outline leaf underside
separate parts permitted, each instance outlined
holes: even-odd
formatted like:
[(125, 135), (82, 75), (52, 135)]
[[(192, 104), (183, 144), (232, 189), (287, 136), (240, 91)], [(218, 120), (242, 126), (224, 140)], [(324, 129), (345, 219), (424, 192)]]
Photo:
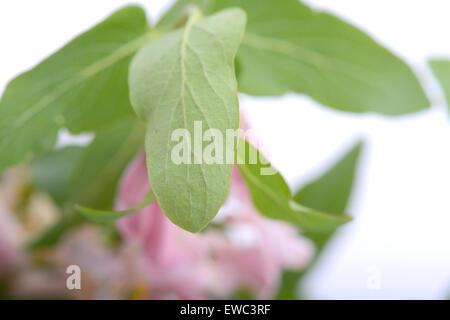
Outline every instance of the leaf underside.
[(245, 26), (245, 14), (240, 9), (230, 9), (201, 20), (190, 19), (184, 28), (166, 35), (156, 40), (140, 51), (132, 61), (129, 80), (132, 105), (136, 111), (145, 121), (147, 126), (146, 145), (147, 164), (151, 186), (161, 208), (168, 218), (177, 225), (191, 232), (197, 232), (204, 228), (215, 216), (226, 197), (230, 181), (232, 164), (206, 164), (200, 159), (201, 155), (192, 148), (189, 153), (192, 164), (175, 164), (171, 158), (171, 151), (177, 143), (170, 138), (175, 129), (185, 129), (194, 140), (194, 122), (200, 121), (203, 132), (209, 129), (219, 130), (223, 137), (227, 129), (237, 129), (239, 125), (239, 116), (236, 79), (234, 73), (234, 58), (242, 38)]

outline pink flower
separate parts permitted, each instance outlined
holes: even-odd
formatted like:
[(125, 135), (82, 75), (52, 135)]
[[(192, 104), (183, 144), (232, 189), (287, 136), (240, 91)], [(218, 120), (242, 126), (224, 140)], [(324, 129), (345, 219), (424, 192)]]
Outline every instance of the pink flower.
[(21, 242), (20, 235), (23, 233), (17, 221), (11, 213), (0, 203), (0, 276), (8, 271), (12, 271), (15, 266), (22, 260), (22, 253), (20, 248)]
[(272, 296), (279, 283), (281, 275), (283, 269), (300, 269), (306, 266), (312, 256), (313, 248), (309, 241), (299, 236), (295, 228), (285, 223), (265, 218), (254, 208), (248, 190), (237, 169), (233, 170), (230, 194), (228, 202), (232, 199), (237, 199), (237, 203), (228, 208), (229, 203), (224, 204), (221, 215), (227, 212), (225, 231), (231, 241), (225, 250), (218, 251), (223, 255), (223, 263), (229, 263), (235, 266), (240, 282), (248, 286), (258, 298), (268, 298)]
[[(140, 244), (148, 260), (148, 274), (150, 286), (151, 296), (157, 298), (175, 297), (189, 299), (203, 298), (204, 276), (201, 270), (205, 266), (201, 258), (207, 256), (208, 247), (206, 242), (196, 235), (188, 233), (171, 223), (164, 215), (155, 201), (154, 203), (130, 216), (124, 218), (119, 221), (119, 228), (125, 237)], [(131, 164), (127, 170), (121, 183), (117, 206), (119, 210), (131, 207), (140, 201), (149, 189), (145, 157), (142, 152)]]
[[(163, 213), (156, 202), (143, 209), (119, 220), (118, 227), (125, 238), (140, 245), (147, 261), (148, 279), (150, 298), (168, 298), (197, 299), (227, 297), (240, 288), (248, 288), (258, 298), (270, 298), (276, 291), (283, 269), (300, 269), (308, 263), (312, 254), (312, 245), (299, 235), (296, 229), (288, 224), (264, 218), (254, 208), (248, 190), (237, 169), (233, 168), (229, 197), (210, 227), (200, 234), (191, 234), (174, 225)], [(128, 167), (120, 184), (116, 207), (120, 210), (127, 209), (139, 203), (149, 189), (145, 157), (142, 152)], [(219, 224), (224, 228), (213, 228)]]
[[(87, 225), (76, 229), (65, 237), (55, 248), (48, 253), (48, 261), (54, 268), (52, 276), (49, 280), (53, 280), (53, 290), (56, 296), (65, 296), (77, 299), (122, 299), (135, 294), (134, 290), (139, 289), (140, 283), (143, 279), (141, 264), (141, 255), (138, 256), (134, 247), (130, 245), (120, 247), (116, 250), (105, 245), (102, 232), (95, 226)], [(81, 289), (70, 291), (66, 289), (66, 268), (71, 265), (75, 265), (80, 267), (81, 273)]]

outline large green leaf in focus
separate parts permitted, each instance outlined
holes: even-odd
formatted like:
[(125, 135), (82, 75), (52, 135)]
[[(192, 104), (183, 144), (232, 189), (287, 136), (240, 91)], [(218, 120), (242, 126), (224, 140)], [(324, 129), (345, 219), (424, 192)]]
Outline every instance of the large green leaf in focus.
[(341, 110), (355, 112), (374, 112), (386, 115), (399, 115), (418, 111), (428, 107), (429, 103), (415, 75), (403, 61), (381, 46), (362, 31), (330, 14), (312, 9), (297, 0), (179, 0), (176, 4), (162, 19), (158, 24), (162, 26), (174, 23), (183, 13), (189, 5), (194, 4), (202, 8), (205, 13), (212, 13), (230, 6), (238, 6), (246, 11), (248, 19), (246, 34), (237, 57), (240, 64), (239, 80), (239, 91), (253, 95), (281, 95), (288, 92), (294, 92), (307, 94), (322, 104)]
[[(326, 172), (322, 176), (306, 185), (298, 191), (294, 197), (295, 201), (321, 211), (330, 212), (340, 215), (344, 214), (352, 191), (355, 177), (358, 160), (362, 149), (362, 144), (359, 143), (354, 147)], [(284, 273), (279, 292), (277, 296), (278, 299), (298, 299), (297, 292), (299, 281), (314, 265), (319, 258), (325, 246), (334, 233), (334, 229), (329, 232), (325, 233), (306, 232), (303, 234), (314, 242), (316, 249), (316, 253), (313, 262), (309, 265), (307, 269), (300, 271), (287, 271)]]
[[(331, 214), (321, 210), (312, 209), (293, 200), (289, 188), (283, 178), (279, 173), (274, 171), (274, 174), (264, 174), (270, 166), (267, 161), (254, 147), (244, 140), (239, 142), (245, 144), (245, 148), (239, 147), (237, 153), (237, 163), (242, 176), (248, 185), (255, 207), (264, 215), (270, 218), (288, 222), (298, 227), (304, 233), (312, 232), (320, 234), (327, 234), (339, 226), (351, 220), (348, 216)], [(256, 164), (251, 160), (252, 154), (258, 154)]]
[(450, 60), (448, 59), (430, 59), (429, 64), (438, 80), (439, 80), (441, 86), (443, 90), (447, 101), (447, 105), (450, 106)]
[(95, 27), (82, 34), (28, 72), (23, 73), (8, 84), (0, 102), (0, 170), (17, 163), (24, 161), (51, 149), (55, 143), (58, 130), (63, 127), (68, 128), (73, 134), (85, 131), (97, 131), (118, 121), (125, 116), (133, 114), (129, 99), (127, 79), (129, 62), (133, 53), (155, 35), (148, 29), (145, 12), (140, 7), (130, 6), (117, 11)]
[(246, 17), (241, 9), (230, 9), (201, 20), (198, 12), (194, 11), (184, 28), (161, 37), (142, 49), (132, 61), (129, 80), (132, 105), (136, 111), (147, 122), (146, 146), (147, 164), (151, 186), (161, 208), (170, 220), (179, 226), (191, 232), (197, 232), (204, 228), (215, 216), (226, 197), (231, 177), (232, 163), (219, 163), (208, 164), (199, 157), (203, 155), (191, 147), (187, 154), (189, 162), (178, 164), (171, 159), (171, 152), (178, 142), (172, 140), (172, 133), (177, 129), (186, 129), (193, 139), (202, 139), (201, 133), (195, 136), (194, 132), (195, 122), (199, 123), (203, 132), (214, 128), (223, 138), (227, 129), (238, 129), (239, 123), (237, 85), (234, 73), (234, 59), (244, 32)]

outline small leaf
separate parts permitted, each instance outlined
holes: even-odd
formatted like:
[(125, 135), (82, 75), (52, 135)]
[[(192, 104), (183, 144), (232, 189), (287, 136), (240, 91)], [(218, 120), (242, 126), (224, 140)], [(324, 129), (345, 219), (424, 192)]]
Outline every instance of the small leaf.
[[(245, 144), (245, 148), (238, 147), (237, 157), (237, 161), (240, 171), (250, 190), (251, 195), (256, 208), (264, 215), (270, 218), (284, 221), (293, 224), (299, 228), (304, 232), (316, 232), (320, 233), (327, 232), (351, 220), (347, 215), (337, 215), (326, 213), (306, 207), (292, 200), (291, 193), (285, 181), (279, 173), (269, 175), (261, 174), (263, 168), (267, 168), (263, 163), (269, 163), (253, 146), (246, 141), (241, 139), (240, 142)], [(257, 154), (257, 163), (253, 164), (245, 157), (252, 154)]]
[[(308, 206), (316, 209), (335, 213), (333, 214), (341, 215), (345, 212), (353, 187), (357, 164), (359, 159), (363, 143), (359, 143), (354, 147), (326, 172), (322, 176), (308, 184), (298, 191), (294, 198), (295, 202), (300, 202)], [(314, 242), (316, 249), (316, 254), (314, 259), (307, 269), (300, 271), (286, 271), (283, 276), (277, 299), (298, 299), (297, 290), (299, 281), (313, 266), (319, 258), (324, 248), (334, 233), (334, 229), (329, 232), (325, 233), (306, 232), (303, 234)]]
[[(150, 183), (162, 210), (173, 223), (191, 232), (197, 232), (203, 229), (214, 217), (227, 196), (231, 175), (234, 150), (231, 150), (231, 163), (225, 162), (208, 164), (202, 160), (202, 149), (199, 153), (191, 145), (190, 138), (203, 140), (203, 133), (210, 129), (217, 130), (224, 137), (227, 129), (237, 129), (239, 124), (237, 85), (234, 73), (234, 59), (245, 28), (245, 13), (238, 9), (230, 9), (201, 20), (195, 12), (183, 28), (159, 38), (140, 51), (132, 61), (129, 80), (132, 104), (138, 114), (145, 120), (147, 125), (146, 144), (147, 165)], [(187, 160), (181, 163), (175, 163), (171, 157), (175, 146), (180, 143), (173, 141), (173, 132), (178, 129), (189, 135), (188, 148), (183, 155), (187, 155)], [(222, 154), (227, 154), (228, 149)]]
[(130, 209), (121, 211), (114, 211), (98, 210), (81, 206), (76, 206), (76, 208), (82, 215), (90, 220), (98, 222), (106, 222), (110, 221), (115, 220), (124, 216), (135, 212), (151, 204), (155, 199), (154, 193), (150, 191), (144, 198), (141, 203)]
[(238, 81), (240, 91), (254, 95), (281, 95), (291, 91), (306, 94), (323, 104), (340, 110), (354, 112), (375, 112), (387, 115), (397, 115), (419, 111), (428, 107), (429, 102), (416, 77), (407, 64), (384, 48), (363, 32), (330, 14), (312, 9), (297, 0), (179, 0), (157, 25), (162, 26), (172, 23), (192, 4), (199, 6), (207, 15), (231, 6), (241, 7), (247, 14), (248, 20), (246, 34), (237, 56), (241, 64)]
[(432, 59), (428, 62), (435, 75), (440, 83), (441, 86), (445, 94), (446, 100), (447, 100), (447, 104), (450, 108), (450, 60), (448, 59)]
[(68, 128), (73, 134), (85, 131), (96, 131), (115, 123), (123, 117), (133, 115), (129, 100), (127, 82), (128, 66), (133, 53), (155, 36), (155, 32), (148, 29), (144, 10), (138, 7), (130, 6), (118, 11), (93, 28), (82, 34), (28, 72), (22, 74), (9, 83), (0, 102), (0, 171), (9, 166), (22, 162), (51, 149), (55, 143), (58, 130), (63, 127)]

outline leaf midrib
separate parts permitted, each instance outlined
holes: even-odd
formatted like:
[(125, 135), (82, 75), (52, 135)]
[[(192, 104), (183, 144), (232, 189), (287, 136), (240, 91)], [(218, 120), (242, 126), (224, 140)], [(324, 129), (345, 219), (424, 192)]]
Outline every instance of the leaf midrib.
[(276, 202), (280, 205), (283, 206), (285, 205), (284, 200), (286, 200), (291, 197), (286, 197), (286, 199), (277, 196), (277, 194), (265, 185), (258, 179), (257, 179), (251, 171), (247, 168), (245, 164), (241, 165), (239, 165), (239, 168), (245, 173), (247, 177), (249, 177), (256, 186), (265, 193)]
[[(193, 25), (194, 21), (193, 16), (191, 16), (188, 21), (186, 25), (182, 35), (182, 39), (180, 49), (180, 58), (181, 80), (180, 97), (183, 110), (183, 117), (184, 127), (187, 128), (187, 119), (185, 102), (184, 93), (186, 80), (185, 61), (186, 45), (188, 37)], [(186, 184), (188, 188), (189, 200), (189, 206), (190, 218), (192, 219), (193, 214), (192, 210), (193, 206), (192, 199), (192, 195), (190, 183), (190, 178), (189, 165), (186, 165)]]
[[(277, 194), (265, 185), (253, 175), (253, 173), (244, 165), (240, 165), (239, 167), (244, 173), (262, 192), (266, 194), (274, 201), (283, 208), (287, 209), (284, 211), (292, 217), (297, 220), (301, 219), (301, 216), (296, 215), (291, 209), (295, 210), (295, 213), (300, 214), (304, 214), (306, 215), (311, 214), (321, 216), (326, 219), (333, 220), (342, 223), (347, 222), (351, 220), (345, 216), (339, 215), (331, 215), (318, 211), (311, 212), (309, 209), (293, 201), (290, 196), (286, 198), (278, 197)], [(292, 201), (299, 209), (292, 208)], [(290, 202), (285, 203), (286, 199)]]
[(161, 31), (157, 29), (152, 29), (146, 33), (125, 44), (106, 56), (94, 62), (77, 73), (71, 78), (61, 83), (52, 91), (41, 97), (37, 102), (18, 117), (14, 122), (13, 127), (17, 128), (23, 125), (40, 112), (49, 106), (57, 99), (67, 92), (73, 87), (84, 81), (85, 81), (135, 52), (149, 41), (161, 34)]

